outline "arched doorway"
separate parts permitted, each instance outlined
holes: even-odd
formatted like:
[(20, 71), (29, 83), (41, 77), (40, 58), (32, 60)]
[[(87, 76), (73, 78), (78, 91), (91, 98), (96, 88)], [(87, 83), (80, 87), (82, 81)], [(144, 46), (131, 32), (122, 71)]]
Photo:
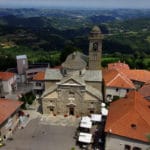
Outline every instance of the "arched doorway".
[(72, 103), (68, 103), (70, 104), (67, 104), (68, 110), (69, 115), (75, 115), (75, 110), (76, 104)]
[(69, 115), (75, 115), (75, 111), (74, 107), (69, 107)]

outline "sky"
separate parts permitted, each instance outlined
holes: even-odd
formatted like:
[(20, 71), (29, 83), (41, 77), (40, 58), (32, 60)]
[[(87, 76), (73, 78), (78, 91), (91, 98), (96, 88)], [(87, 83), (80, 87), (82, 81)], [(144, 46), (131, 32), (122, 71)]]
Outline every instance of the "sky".
[(68, 7), (91, 8), (150, 8), (150, 0), (0, 0), (0, 7), (9, 8), (14, 8), (21, 7), (26, 8), (39, 7), (37, 8), (43, 7), (47, 8), (48, 7)]

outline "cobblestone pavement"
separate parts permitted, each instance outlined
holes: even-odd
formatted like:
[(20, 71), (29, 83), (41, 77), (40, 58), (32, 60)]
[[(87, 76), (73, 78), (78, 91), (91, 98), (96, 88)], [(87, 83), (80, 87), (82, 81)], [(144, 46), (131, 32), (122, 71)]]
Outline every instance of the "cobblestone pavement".
[(56, 116), (50, 115), (42, 115), (40, 119), (40, 123), (43, 124), (47, 124), (45, 125), (51, 124), (49, 125), (64, 126), (71, 126), (78, 127), (80, 120), (80, 118), (75, 118), (77, 117), (71, 116), (65, 117), (61, 115)]

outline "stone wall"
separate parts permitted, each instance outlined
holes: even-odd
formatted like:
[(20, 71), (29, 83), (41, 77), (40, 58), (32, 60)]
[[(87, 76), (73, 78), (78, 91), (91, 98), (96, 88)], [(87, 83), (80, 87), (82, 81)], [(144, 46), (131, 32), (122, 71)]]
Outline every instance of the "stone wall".
[(19, 111), (16, 111), (12, 116), (7, 119), (4, 123), (0, 125), (0, 129), (1, 137), (5, 139), (3, 140), (7, 139), (11, 134), (12, 136), (12, 134), (16, 128), (16, 127), (19, 123), (19, 120), (17, 112)]

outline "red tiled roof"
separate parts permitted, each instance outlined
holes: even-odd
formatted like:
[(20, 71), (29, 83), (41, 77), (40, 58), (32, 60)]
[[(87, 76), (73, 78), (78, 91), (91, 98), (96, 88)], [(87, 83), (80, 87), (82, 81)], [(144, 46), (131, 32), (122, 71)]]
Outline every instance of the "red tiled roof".
[(0, 99), (0, 124), (1, 124), (5, 121), (19, 108), (23, 103), (19, 101), (13, 100), (4, 99)]
[(107, 70), (109, 71), (105, 71), (103, 74), (104, 78), (104, 81), (107, 87), (111, 87), (124, 88), (131, 89), (135, 89), (135, 87), (130, 79), (127, 78), (124, 74), (120, 73), (116, 70)]
[(38, 72), (33, 78), (33, 80), (39, 81), (43, 81), (45, 78), (45, 72)]
[(132, 92), (129, 92), (126, 98), (121, 98), (121, 99), (111, 103), (105, 127), (105, 132), (110, 132), (108, 133), (115, 134), (121, 136), (127, 137), (132, 139), (141, 140), (139, 141), (149, 142), (147, 137), (146, 137), (149, 133), (150, 135), (150, 116), (149, 118), (150, 110), (150, 102), (149, 102), (142, 97), (139, 92), (134, 91), (130, 91)]
[(128, 65), (124, 63), (118, 62), (114, 63), (112, 63), (108, 64), (108, 70), (119, 70), (117, 71), (124, 73), (130, 80), (141, 81), (139, 82), (144, 82), (144, 83), (150, 80), (150, 71), (146, 70), (140, 70), (134, 69), (130, 69)]
[(125, 76), (126, 74), (128, 78), (132, 80), (143, 82), (145, 83), (149, 81), (150, 79), (150, 71), (146, 70), (135, 70), (137, 69), (131, 70), (122, 70), (124, 69), (120, 70), (119, 71), (125, 74)]
[(142, 96), (143, 95), (146, 99), (146, 97), (150, 97), (150, 81), (146, 83), (142, 86), (143, 87), (139, 89), (139, 94), (140, 92)]
[(0, 79), (3, 80), (8, 80), (14, 76), (14, 73), (8, 72), (0, 72)]

